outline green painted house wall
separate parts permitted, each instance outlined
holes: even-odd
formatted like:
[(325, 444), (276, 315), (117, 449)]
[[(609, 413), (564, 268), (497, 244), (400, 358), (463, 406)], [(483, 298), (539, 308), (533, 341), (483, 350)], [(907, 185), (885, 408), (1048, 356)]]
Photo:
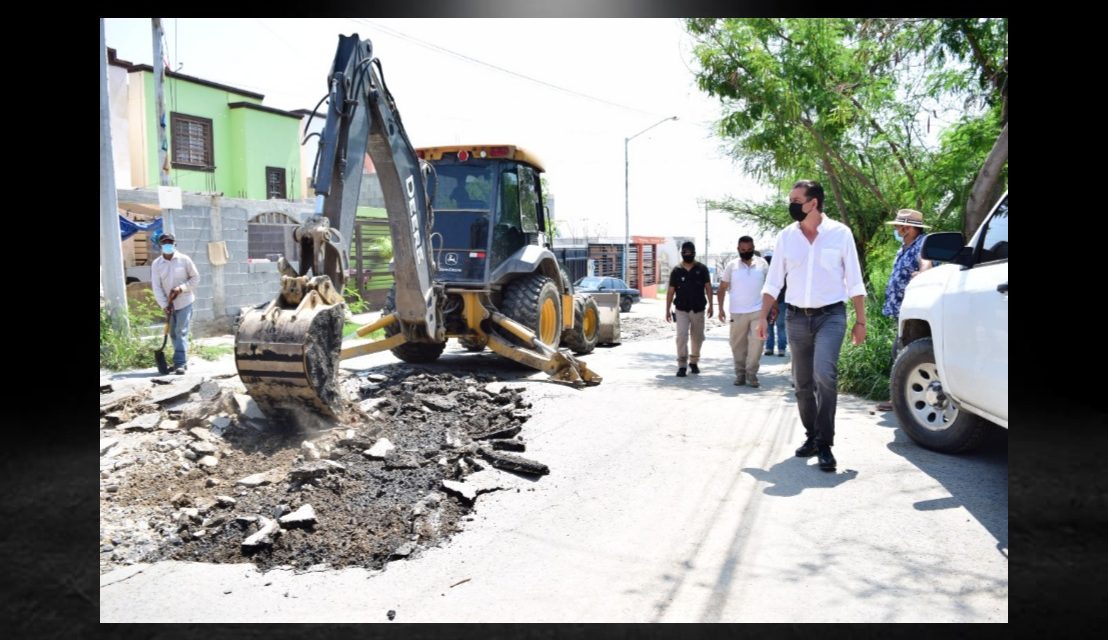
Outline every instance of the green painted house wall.
[[(187, 191), (222, 192), (231, 197), (266, 199), (266, 166), (285, 169), (286, 199), (302, 198), (299, 140), (300, 118), (231, 104), (240, 103), (260, 105), (262, 101), (252, 96), (167, 76), (164, 87), (170, 183)], [(213, 170), (173, 167), (172, 157), (173, 142), (172, 117), (174, 113), (211, 120)], [(153, 72), (144, 70), (135, 72), (142, 80), (137, 84), (144, 91), (146, 142), (145, 174), (149, 185), (159, 185), (158, 142)]]

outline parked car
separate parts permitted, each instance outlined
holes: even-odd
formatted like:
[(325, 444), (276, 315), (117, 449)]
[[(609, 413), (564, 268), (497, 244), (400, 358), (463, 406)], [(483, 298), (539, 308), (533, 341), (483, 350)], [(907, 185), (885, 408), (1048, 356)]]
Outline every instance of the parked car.
[(912, 439), (926, 448), (948, 453), (967, 451), (980, 444), (986, 434), (987, 421), (1008, 429), (1008, 193), (1003, 195), (967, 245), (961, 233), (933, 233), (925, 237), (921, 257), (946, 263), (918, 274), (907, 287), (899, 318), (902, 347), (893, 366), (891, 378), (892, 403), (901, 427)]
[(608, 277), (586, 277), (578, 280), (574, 283), (574, 290), (587, 293), (592, 292), (620, 293), (620, 311), (629, 312), (633, 303), (641, 302), (640, 290), (628, 287), (625, 281), (621, 279)]

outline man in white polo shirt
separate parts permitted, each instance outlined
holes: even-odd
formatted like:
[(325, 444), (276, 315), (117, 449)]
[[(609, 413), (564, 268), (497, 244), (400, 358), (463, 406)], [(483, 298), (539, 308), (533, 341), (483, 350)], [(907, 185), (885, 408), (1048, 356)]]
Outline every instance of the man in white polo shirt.
[(785, 305), (787, 335), (793, 354), (792, 364), (800, 417), (806, 433), (806, 441), (795, 453), (799, 458), (817, 455), (820, 469), (834, 472), (837, 463), (830, 450), (834, 443), (834, 423), (837, 401), (837, 364), (847, 326), (847, 317), (844, 301), (849, 297), (854, 307), (856, 319), (851, 328), (852, 344), (859, 345), (866, 339), (865, 289), (854, 239), (851, 229), (823, 214), (824, 190), (818, 182), (803, 179), (795, 184), (789, 195), (789, 213), (796, 222), (787, 226), (779, 235), (762, 294), (762, 307), (757, 327), (759, 339), (766, 339), (766, 320), (782, 287), (787, 283)]
[[(755, 332), (762, 305), (762, 291), (769, 265), (762, 257), (755, 255), (755, 245), (751, 236), (741, 236), (737, 246), (739, 257), (729, 262), (721, 274), (717, 297), (720, 310), (720, 320), (725, 322), (730, 311), (730, 345), (733, 356), (735, 376), (734, 385), (739, 386), (746, 384), (754, 388), (760, 387), (757, 375), (760, 362), (762, 341)], [(724, 307), (724, 295), (730, 293), (728, 306)]]

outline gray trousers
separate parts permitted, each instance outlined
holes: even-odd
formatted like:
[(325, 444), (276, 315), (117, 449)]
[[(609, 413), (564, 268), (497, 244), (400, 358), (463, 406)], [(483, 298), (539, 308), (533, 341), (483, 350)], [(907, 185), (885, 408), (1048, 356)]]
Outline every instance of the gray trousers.
[(834, 444), (835, 415), (837, 403), (837, 364), (846, 330), (846, 314), (845, 305), (832, 312), (808, 316), (788, 308), (786, 322), (788, 342), (792, 350), (792, 364), (799, 414), (807, 436), (830, 446)]

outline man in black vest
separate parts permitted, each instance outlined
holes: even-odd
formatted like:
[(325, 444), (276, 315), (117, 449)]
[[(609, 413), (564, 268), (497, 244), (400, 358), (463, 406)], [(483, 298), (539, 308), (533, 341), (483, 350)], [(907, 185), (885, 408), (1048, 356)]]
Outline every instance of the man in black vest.
[[(682, 262), (671, 270), (666, 296), (665, 317), (667, 322), (676, 319), (677, 329), (677, 344), (678, 366), (677, 377), (686, 377), (686, 367), (694, 374), (700, 373), (698, 365), (701, 347), (705, 336), (705, 318), (713, 315), (711, 282), (708, 269), (704, 264), (695, 261), (695, 245), (691, 242), (684, 242), (681, 248)], [(692, 334), (692, 351), (690, 355), (688, 346), (690, 330)], [(672, 317), (670, 311), (672, 305), (676, 306), (676, 312)]]

